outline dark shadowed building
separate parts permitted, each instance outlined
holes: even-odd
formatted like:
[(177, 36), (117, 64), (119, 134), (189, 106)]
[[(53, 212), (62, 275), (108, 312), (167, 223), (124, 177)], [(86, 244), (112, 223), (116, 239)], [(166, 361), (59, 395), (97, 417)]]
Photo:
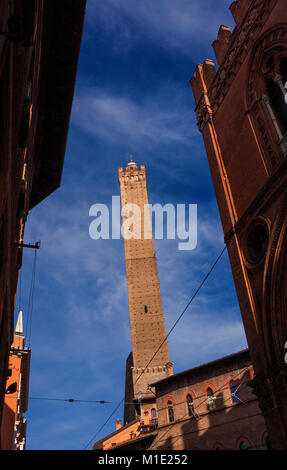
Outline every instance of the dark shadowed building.
[(85, 9), (85, 0), (0, 0), (0, 195), (0, 424), (2, 417), (2, 412), (10, 348), (13, 339), (14, 321), (14, 311), (18, 274), (22, 261), (23, 240), (25, 223), (29, 210), (51, 194), (60, 185), (79, 54)]
[(287, 161), (287, 19), (286, 0), (236, 0), (230, 6), (236, 25), (232, 32), (227, 26), (220, 26), (217, 39), (212, 43), (219, 67), (216, 71), (214, 62), (207, 60), (197, 66), (191, 81), (195, 102), (199, 130), (203, 135), (235, 284), (251, 358), (255, 373), (252, 385), (265, 419), (273, 449), (287, 449), (287, 366), (284, 360), (287, 335)]

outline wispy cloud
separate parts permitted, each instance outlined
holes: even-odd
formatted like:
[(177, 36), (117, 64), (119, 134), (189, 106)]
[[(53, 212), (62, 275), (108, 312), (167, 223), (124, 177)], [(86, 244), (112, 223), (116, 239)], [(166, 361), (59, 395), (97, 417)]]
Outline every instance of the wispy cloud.
[(178, 91), (176, 85), (159, 89), (143, 102), (136, 101), (127, 96), (115, 95), (96, 88), (80, 90), (74, 101), (72, 121), (79, 127), (102, 140), (114, 144), (122, 140), (130, 144), (146, 143), (145, 145), (164, 143), (184, 144), (189, 145), (193, 134), (192, 124), (195, 120), (193, 110), (187, 107), (183, 102), (183, 98)]
[[(124, 392), (125, 360), (131, 348), (127, 291), (124, 261), (124, 249), (122, 240), (91, 240), (88, 231), (90, 220), (88, 216), (89, 205), (87, 199), (77, 200), (77, 195), (68, 190), (69, 198), (50, 199), (30, 213), (26, 235), (28, 240), (41, 239), (42, 243), (39, 255), (39, 267), (36, 283), (35, 307), (38, 312), (33, 321), (33, 330), (38, 332), (32, 339), (33, 360), (32, 364), (31, 387), (32, 396), (65, 397), (69, 396), (91, 399), (121, 400)], [(223, 288), (231, 282), (230, 270), (226, 257), (217, 267), (214, 276), (193, 303), (169, 338), (170, 356), (177, 372), (245, 347), (245, 337), (238, 310), (234, 306), (233, 293)], [(165, 240), (156, 242), (158, 267), (167, 331), (171, 328), (214, 260), (222, 246), (222, 235), (219, 221), (208, 206), (199, 221), (198, 247), (190, 252), (180, 252), (177, 248), (177, 240)], [(66, 434), (70, 426), (76, 436), (81, 428), (87, 440), (97, 427), (83, 429), (83, 423), (89, 420), (82, 407), (82, 416), (77, 426), (73, 424), (75, 415), (61, 410), (61, 425), (55, 432), (52, 425), (46, 430), (59, 437), (62, 446), (70, 447)], [(109, 411), (105, 408), (101, 414), (101, 423)], [(113, 430), (113, 423), (104, 430), (104, 434)], [(47, 445), (56, 441), (47, 436)], [(36, 411), (36, 405), (33, 401), (30, 406)], [(83, 377), (84, 390), (79, 376)], [(233, 305), (230, 309), (225, 305)], [(38, 426), (35, 420), (33, 426)]]
[[(125, 55), (125, 47), (129, 49), (144, 41), (152, 41), (157, 46), (167, 48), (173, 48), (184, 53), (188, 53), (195, 42), (206, 41), (208, 37), (215, 39), (215, 33), (224, 21), (229, 25), (234, 23), (228, 9), (231, 0), (219, 0), (215, 2), (211, 0), (192, 1), (188, 0), (159, 0), (155, 1), (151, 0), (140, 1), (128, 0), (106, 0), (99, 2), (92, 0), (88, 2), (87, 17), (88, 26), (100, 37), (101, 33), (113, 37), (114, 48), (121, 49)], [(208, 25), (206, 21), (208, 11)]]
[[(150, 203), (198, 203), (198, 245), (192, 252), (178, 252), (178, 240), (156, 241), (159, 276), (167, 331), (173, 325), (222, 248), (223, 238), (213, 194), (209, 189), (208, 171), (201, 137), (196, 128), (192, 97), (188, 81), (195, 60), (205, 58), (221, 22), (230, 25), (231, 16), (228, 11), (230, 0), (143, 0), (88, 0), (84, 38), (61, 189), (31, 211), (26, 228), (25, 241), (41, 240), (37, 267), (32, 331), (31, 396), (40, 396), (118, 401), (124, 396), (125, 360), (131, 349), (123, 240), (92, 240), (89, 236), (89, 207), (96, 202), (110, 204), (112, 195), (119, 194), (116, 169), (125, 163), (122, 159), (125, 149), (135, 153), (136, 162), (147, 165)], [(226, 254), (169, 338), (170, 356), (177, 372), (245, 347), (245, 339), (228, 261)], [(36, 401), (30, 400), (28, 416), (28, 448), (81, 448), (105, 421), (112, 407)], [(23, 279), (23, 296), (28, 294), (32, 260), (31, 249), (24, 252)], [(115, 430), (113, 418), (104, 429), (102, 436)], [(117, 417), (121, 418), (122, 410), (118, 410)]]

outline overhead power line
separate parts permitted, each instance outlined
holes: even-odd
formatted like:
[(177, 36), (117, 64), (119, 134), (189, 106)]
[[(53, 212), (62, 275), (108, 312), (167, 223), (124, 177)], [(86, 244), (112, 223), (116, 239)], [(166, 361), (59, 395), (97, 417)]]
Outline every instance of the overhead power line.
[(57, 398), (39, 397), (29, 397), (29, 400), (36, 400), (55, 401), (61, 401), (73, 403), (75, 402), (90, 403), (105, 404), (109, 404), (114, 403), (109, 401), (103, 400), (86, 400), (80, 399), (66, 398), (68, 399), (61, 398)]
[[(153, 450), (155, 449), (155, 445), (164, 438), (166, 438), (166, 435), (171, 431), (172, 427), (168, 427), (165, 433), (159, 437), (157, 435), (149, 450)], [(239, 372), (234, 377), (234, 379), (240, 375), (242, 375), (242, 377), (239, 386), (242, 384), (243, 383), (244, 373), (251, 367), (247, 365), (247, 367)], [(200, 403), (198, 403), (194, 406), (194, 410), (199, 409), (203, 403), (204, 404), (207, 400), (206, 396)], [(226, 383), (223, 384), (214, 391), (214, 393), (217, 393), (222, 390), (226, 387)], [(179, 418), (179, 421), (188, 417), (188, 412), (187, 412)], [(245, 402), (241, 402), (245, 404), (244, 405), (248, 406)], [(236, 389), (238, 390), (239, 387)], [(248, 383), (246, 382), (244, 382), (244, 383)], [(231, 399), (231, 397), (228, 398)]]
[[(207, 273), (192, 296), (179, 316), (169, 331), (164, 340), (157, 349), (141, 373), (138, 377), (135, 383), (136, 384), (147, 368), (168, 338), (187, 310), (205, 283), (224, 253), (226, 249), (226, 244), (219, 254)], [(98, 435), (103, 429), (124, 401), (124, 396), (112, 412), (104, 423), (92, 438), (88, 442), (83, 449), (87, 449), (90, 444)]]

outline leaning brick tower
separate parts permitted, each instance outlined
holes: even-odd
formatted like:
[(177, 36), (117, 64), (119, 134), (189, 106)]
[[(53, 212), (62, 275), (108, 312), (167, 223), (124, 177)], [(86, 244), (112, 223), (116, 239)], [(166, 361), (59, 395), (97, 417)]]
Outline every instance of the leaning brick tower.
[[(124, 421), (128, 422), (134, 419), (136, 415), (142, 412), (140, 402), (144, 401), (146, 410), (155, 406), (155, 397), (148, 385), (173, 373), (169, 357), (168, 346), (165, 340), (166, 334), (154, 246), (149, 215), (145, 209), (148, 204), (146, 173), (145, 165), (139, 167), (131, 160), (124, 171), (121, 167), (118, 172), (120, 185), (123, 225), (127, 230), (124, 236), (124, 242), (128, 295), (132, 347), (132, 351), (127, 360), (126, 378), (125, 407)], [(161, 344), (162, 345), (156, 355), (152, 357)], [(139, 230), (136, 235), (135, 221)], [(130, 210), (125, 210), (129, 206)], [(133, 402), (135, 406), (129, 404)]]

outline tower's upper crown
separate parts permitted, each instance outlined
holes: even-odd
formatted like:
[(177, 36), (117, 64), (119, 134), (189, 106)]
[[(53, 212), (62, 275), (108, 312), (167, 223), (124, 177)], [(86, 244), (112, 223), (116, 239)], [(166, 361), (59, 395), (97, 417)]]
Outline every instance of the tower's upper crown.
[(127, 165), (126, 169), (130, 168), (133, 169), (137, 169), (137, 164), (133, 161), (132, 157), (130, 157), (130, 161)]
[(137, 165), (138, 164), (133, 161), (132, 157), (130, 157), (130, 160), (125, 169), (121, 168), (119, 168), (118, 173), (120, 181), (120, 182), (125, 181), (127, 181), (131, 179), (133, 180), (135, 179), (133, 178), (142, 180), (141, 179), (145, 178), (145, 167), (144, 165), (140, 165), (139, 169)]

